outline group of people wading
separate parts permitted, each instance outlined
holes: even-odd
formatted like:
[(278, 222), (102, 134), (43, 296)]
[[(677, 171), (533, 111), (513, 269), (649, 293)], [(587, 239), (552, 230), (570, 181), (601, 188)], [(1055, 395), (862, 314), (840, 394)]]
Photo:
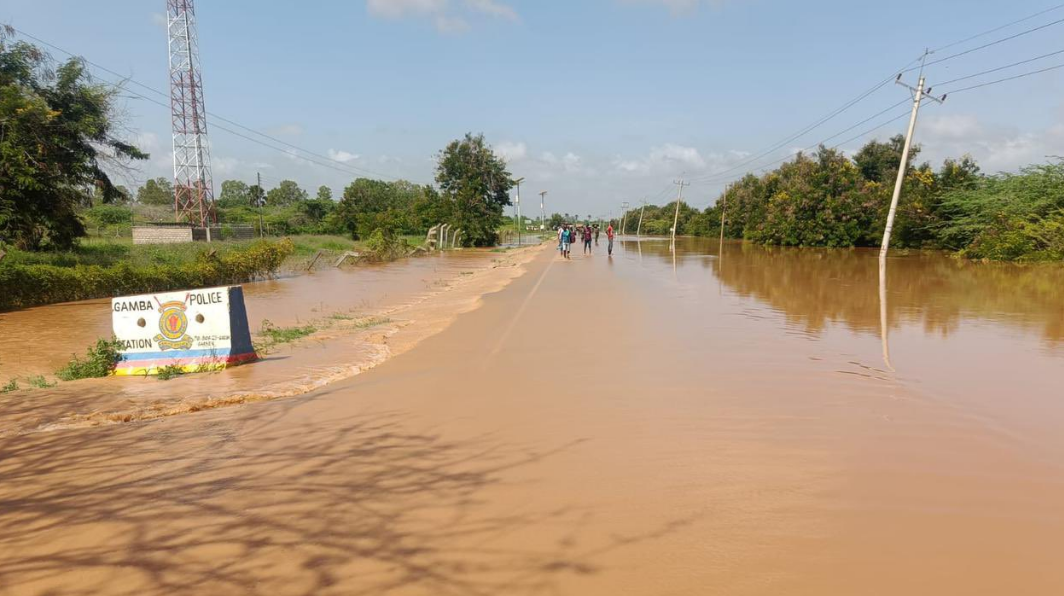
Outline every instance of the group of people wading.
[[(578, 237), (583, 244), (583, 254), (592, 254), (592, 240), (597, 246), (599, 238), (600, 229), (598, 224), (585, 223), (581, 226), (575, 226), (568, 224), (561, 225), (558, 229), (558, 248), (562, 258), (571, 259), (571, 244), (576, 242)], [(614, 237), (614, 229), (611, 222), (606, 229), (608, 244), (608, 255), (612, 256)]]

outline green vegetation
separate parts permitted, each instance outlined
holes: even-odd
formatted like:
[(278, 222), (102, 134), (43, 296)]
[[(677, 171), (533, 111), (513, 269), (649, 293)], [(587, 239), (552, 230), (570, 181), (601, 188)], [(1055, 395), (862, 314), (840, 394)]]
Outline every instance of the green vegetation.
[(167, 381), (185, 374), (183, 368), (179, 365), (172, 364), (159, 368), (156, 372), (156, 379), (162, 381)]
[(12, 379), (0, 387), (0, 394), (8, 393), (16, 391), (20, 388), (19, 387), (16, 379)]
[(56, 66), (42, 50), (30, 44), (10, 41), (13, 31), (8, 27), (0, 27), (0, 205), (0, 236), (21, 249), (70, 248), (85, 231), (78, 209), (90, 205), (97, 196), (104, 202), (123, 200), (124, 196), (105, 173), (104, 164), (117, 165), (148, 158), (147, 154), (116, 137), (121, 124), (117, 121), (115, 102), (120, 90), (92, 82), (81, 59), (71, 59)]
[(83, 360), (75, 355), (69, 363), (56, 373), (59, 379), (66, 381), (91, 378), (100, 378), (108, 376), (112, 373), (120, 358), (119, 352), (120, 348), (119, 343), (113, 338), (109, 340), (100, 338), (96, 344), (88, 349)]
[(267, 347), (279, 344), (292, 342), (315, 333), (318, 330), (316, 326), (312, 325), (285, 327), (278, 327), (268, 320), (263, 320), (260, 330), (260, 335), (264, 337), (268, 343)]
[(359, 320), (355, 325), (356, 328), (361, 329), (367, 329), (392, 322), (390, 318), (382, 317), (370, 317), (368, 318)]
[(57, 383), (50, 382), (44, 377), (40, 375), (36, 375), (38, 376), (30, 377), (28, 381), (31, 387), (40, 389), (44, 389), (54, 387)]
[(278, 241), (258, 241), (217, 246), (183, 245), (176, 247), (133, 247), (116, 244), (101, 244), (96, 247), (63, 253), (36, 253), (16, 252), (0, 263), (0, 284), (5, 290), (0, 296), (0, 311), (53, 303), (121, 295), (241, 283), (265, 277), (274, 273), (286, 258), (294, 252), (294, 245), (289, 239)]
[[(750, 174), (730, 187), (710, 208), (700, 211), (681, 203), (678, 234), (715, 237), (720, 232), (721, 204), (727, 204), (725, 235), (767, 245), (841, 247), (880, 245), (904, 139), (896, 136), (887, 142), (871, 141), (851, 159), (837, 151), (823, 147), (811, 155), (800, 154), (773, 171), (759, 177)], [(970, 156), (946, 161), (937, 172), (928, 163), (911, 167), (905, 179), (892, 239), (892, 247), (946, 249), (974, 259), (1037, 261), (1064, 259), (1064, 162), (1027, 168), (1019, 174), (983, 175)], [(647, 205), (641, 232), (649, 235), (670, 233), (676, 202), (663, 206)], [(628, 212), (626, 233), (634, 233), (638, 224), (639, 209)]]

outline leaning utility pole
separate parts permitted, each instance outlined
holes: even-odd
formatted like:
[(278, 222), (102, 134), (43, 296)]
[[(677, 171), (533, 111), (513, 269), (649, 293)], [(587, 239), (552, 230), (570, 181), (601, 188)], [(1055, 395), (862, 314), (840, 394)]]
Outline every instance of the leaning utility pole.
[(199, 61), (193, 0), (167, 0), (167, 17), (169, 40), (169, 63), (174, 161), (174, 195), (176, 220), (186, 219), (195, 226), (206, 227), (215, 219), (213, 188), (202, 81)]
[(258, 211), (260, 232), (260, 240), (263, 236), (263, 204), (265, 200), (264, 194), (261, 182), (261, 173), (257, 173), (257, 182), (256, 186), (255, 199)]
[[(880, 257), (885, 258), (888, 252), (895, 216), (902, 188), (907, 172), (909, 155), (914, 134), (918, 114), (922, 101), (925, 97), (942, 104), (945, 100), (947, 95), (937, 98), (930, 95), (930, 88), (925, 90), (925, 78), (922, 73), (922, 67), (917, 87), (914, 88), (901, 82), (902, 73), (898, 75), (895, 83), (909, 88), (913, 96), (913, 106), (905, 142), (903, 149), (895, 186), (892, 197), (881, 247)], [(928, 54), (925, 52), (924, 59)]]
[(641, 236), (641, 226), (647, 201), (645, 197), (642, 202), (642, 206), (641, 207), (639, 220), (637, 226), (637, 237)]
[(730, 189), (730, 184), (726, 186), (722, 199), (721, 220), (720, 228), (721, 226), (720, 235), (720, 246), (723, 247), (724, 237), (725, 215), (726, 209), (726, 205), (727, 195)]
[(685, 186), (690, 186), (690, 183), (685, 183), (682, 177), (679, 181), (675, 181), (674, 184), (678, 185), (678, 194), (676, 202), (676, 207), (674, 217), (674, 223), (672, 229), (672, 245), (675, 246), (675, 240), (677, 231), (679, 210), (682, 197), (682, 191)]

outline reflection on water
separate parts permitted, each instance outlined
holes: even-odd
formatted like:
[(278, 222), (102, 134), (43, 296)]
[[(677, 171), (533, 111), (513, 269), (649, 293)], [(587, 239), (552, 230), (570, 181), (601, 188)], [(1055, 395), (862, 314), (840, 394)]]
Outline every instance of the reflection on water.
[[(820, 332), (832, 323), (842, 323), (854, 331), (880, 335), (882, 326), (892, 329), (919, 324), (925, 332), (949, 336), (967, 319), (989, 321), (1037, 331), (1054, 347), (1064, 342), (1064, 267), (1053, 265), (1024, 266), (998, 263), (975, 263), (932, 252), (893, 256), (887, 260), (885, 313), (880, 312), (878, 250), (803, 249), (762, 247), (740, 242), (726, 242), (722, 248), (715, 239), (680, 238), (676, 249), (684, 267), (699, 266), (706, 268), (730, 290), (742, 296), (754, 298), (783, 313), (791, 323), (802, 325), (807, 332)], [(675, 256), (666, 239), (622, 240), (623, 250), (663, 259), (671, 266)]]

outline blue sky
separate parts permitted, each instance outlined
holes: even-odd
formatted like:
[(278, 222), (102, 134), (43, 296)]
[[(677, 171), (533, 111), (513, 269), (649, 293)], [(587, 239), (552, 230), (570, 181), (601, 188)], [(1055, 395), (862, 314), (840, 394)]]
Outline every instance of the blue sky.
[[(916, 59), (925, 47), (937, 48), (1054, 6), (1049, 1), (905, 0), (898, 2), (739, 0), (334, 0), (285, 2), (199, 0), (197, 8), (207, 110), (333, 159), (338, 166), (428, 182), (432, 179), (435, 152), (467, 131), (480, 132), (509, 160), (514, 175), (525, 177), (526, 206), (537, 191), (548, 190), (548, 210), (597, 215), (647, 196), (660, 203), (672, 200), (672, 180), (683, 175), (698, 181), (685, 192), (691, 204), (709, 205), (726, 182), (713, 176), (804, 128)], [(1064, 152), (1064, 69), (958, 95), (922, 112), (917, 138), (929, 160), (972, 153), (988, 171), (1011, 170)], [(167, 91), (165, 0), (4, 0), (1, 21), (157, 89)], [(258, 170), (269, 185), (290, 177), (307, 187), (329, 184), (337, 194), (356, 174), (325, 168), (212, 128), (214, 184), (233, 177), (251, 182)], [(1064, 49), (1063, 23), (926, 69), (930, 84)], [(171, 173), (168, 110), (131, 96), (125, 103), (129, 133), (154, 155), (128, 183)], [(905, 98), (907, 91), (891, 83), (820, 127), (741, 171), (753, 169), (841, 131)], [(1064, 17), (1064, 8), (933, 55), (942, 57)], [(974, 83), (1064, 63), (1063, 54), (964, 83)], [(906, 109), (902, 107), (829, 143), (838, 143)], [(904, 120), (877, 131), (881, 138), (904, 130)], [(842, 145), (852, 151), (861, 140)]]

